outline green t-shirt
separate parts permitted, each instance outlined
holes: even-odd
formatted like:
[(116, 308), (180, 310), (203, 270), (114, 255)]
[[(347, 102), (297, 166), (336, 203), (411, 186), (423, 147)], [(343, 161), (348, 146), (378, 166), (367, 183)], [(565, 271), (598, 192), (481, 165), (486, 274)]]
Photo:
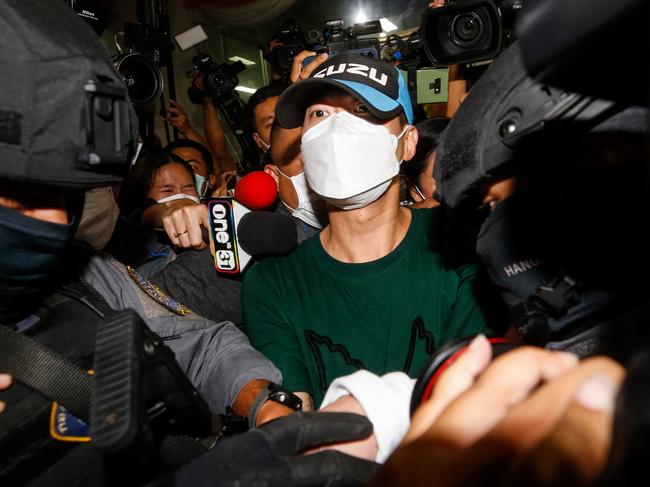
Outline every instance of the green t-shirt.
[(375, 261), (361, 264), (341, 263), (326, 253), (318, 235), (304, 242), (290, 256), (267, 259), (254, 265), (245, 275), (242, 293), (244, 327), (254, 347), (269, 357), (282, 372), (284, 387), (297, 392), (309, 392), (318, 406), (328, 386), (336, 378), (364, 368), (379, 375), (394, 371), (403, 371), (416, 378), (434, 352), (447, 342), (481, 332), (485, 321), (474, 295), (475, 267), (458, 256), (458, 245), (453, 244), (443, 209), (413, 210), (413, 218), (404, 240), (388, 255)]

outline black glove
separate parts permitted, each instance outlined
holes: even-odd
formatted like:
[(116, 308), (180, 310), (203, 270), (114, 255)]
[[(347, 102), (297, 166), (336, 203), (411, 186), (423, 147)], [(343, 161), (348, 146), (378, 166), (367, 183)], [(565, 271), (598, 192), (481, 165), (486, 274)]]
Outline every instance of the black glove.
[(377, 469), (378, 464), (331, 450), (308, 455), (299, 455), (302, 451), (322, 445), (367, 438), (372, 432), (372, 425), (366, 417), (350, 413), (333, 413), (299, 412), (270, 422), (258, 429), (223, 440), (214, 448), (176, 473), (175, 484), (180, 487), (189, 486), (254, 486), (258, 487), (275, 486), (303, 487), (308, 486), (348, 486), (361, 485), (368, 481)]

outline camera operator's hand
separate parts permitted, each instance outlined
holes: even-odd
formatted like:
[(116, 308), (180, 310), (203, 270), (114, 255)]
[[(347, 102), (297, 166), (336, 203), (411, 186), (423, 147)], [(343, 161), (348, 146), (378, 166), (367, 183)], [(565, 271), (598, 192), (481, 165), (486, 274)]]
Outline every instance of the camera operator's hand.
[[(11, 385), (12, 379), (11, 375), (5, 374), (0, 373), (0, 390), (2, 390), (6, 389)], [(4, 402), (0, 401), (0, 412), (1, 414), (4, 410), (6, 406)]]
[(187, 114), (182, 106), (177, 101), (170, 99), (169, 102), (170, 105), (167, 110), (167, 117), (164, 119), (180, 131), (184, 135), (194, 132), (194, 128), (190, 125)]
[(283, 486), (326, 486), (361, 485), (369, 479), (377, 468), (377, 464), (330, 450), (308, 455), (299, 455), (304, 451), (322, 445), (358, 440), (372, 434), (372, 424), (363, 416), (346, 413), (299, 412), (267, 423), (262, 427), (222, 441), (213, 449), (177, 473), (175, 486), (211, 486), (255, 485), (260, 487)]
[(182, 199), (174, 201), (165, 210), (162, 215), (162, 224), (172, 244), (180, 248), (201, 250), (207, 247), (207, 245), (203, 238), (203, 228), (209, 231), (209, 219), (207, 206), (203, 204), (197, 204), (189, 200)]
[[(293, 60), (290, 78), (291, 82), (294, 83), (308, 78), (312, 71), (325, 61), (327, 60), (329, 54), (323, 53), (318, 55), (314, 52), (310, 51), (301, 51), (300, 53), (296, 54)], [(316, 56), (315, 59), (305, 66), (303, 67), (303, 61), (310, 56)]]
[(375, 485), (429, 485), (432, 478), (441, 486), (460, 485), (591, 485), (603, 467), (610, 442), (611, 426), (615, 395), (624, 375), (622, 367), (611, 359), (600, 357), (579, 362), (570, 355), (529, 347), (522, 347), (505, 354), (490, 363), (491, 347), (480, 337), (441, 377), (430, 400), (414, 414), (412, 430), (403, 444), (392, 456), (375, 480)]

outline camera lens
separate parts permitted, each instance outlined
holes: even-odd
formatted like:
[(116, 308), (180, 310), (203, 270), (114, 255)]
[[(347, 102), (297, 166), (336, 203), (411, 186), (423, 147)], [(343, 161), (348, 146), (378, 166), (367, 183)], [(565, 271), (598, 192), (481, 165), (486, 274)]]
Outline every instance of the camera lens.
[(483, 22), (479, 15), (474, 12), (470, 12), (457, 15), (450, 21), (450, 38), (458, 47), (466, 47), (481, 38), (483, 31)]

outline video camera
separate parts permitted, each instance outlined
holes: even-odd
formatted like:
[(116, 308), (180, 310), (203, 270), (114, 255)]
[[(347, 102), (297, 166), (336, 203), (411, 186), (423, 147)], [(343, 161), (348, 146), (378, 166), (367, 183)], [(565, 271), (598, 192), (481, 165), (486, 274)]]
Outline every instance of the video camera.
[(449, 0), (446, 6), (435, 8), (430, 8), (423, 15), (420, 33), (424, 50), (430, 62), (435, 66), (470, 63), (493, 58), (512, 40), (512, 31), (518, 15), (522, 7), (523, 0)]
[[(295, 55), (304, 50), (314, 51), (319, 54), (327, 53), (331, 56), (343, 51), (352, 52), (379, 59), (381, 50), (378, 34), (383, 31), (379, 19), (362, 23), (358, 23), (351, 27), (345, 27), (343, 19), (335, 19), (326, 22), (322, 32), (311, 31), (312, 36), (308, 38), (293, 20), (287, 20), (280, 29), (274, 40), (279, 41), (279, 45), (272, 47), (266, 58), (282, 76), (288, 78)], [(303, 65), (309, 64), (314, 58), (310, 56), (303, 61)]]
[(219, 101), (223, 100), (232, 96), (239, 96), (234, 91), (235, 87), (240, 83), (237, 74), (245, 70), (245, 66), (240, 60), (231, 64), (224, 63), (220, 64), (215, 63), (209, 54), (200, 53), (193, 57), (193, 64), (187, 72), (187, 76), (191, 77), (199, 73), (203, 76), (203, 92), (193, 85), (188, 90), (188, 94), (192, 102), (198, 104), (203, 104), (203, 93), (212, 98)]
[(193, 58), (193, 63), (185, 75), (193, 79), (198, 75), (202, 77), (202, 90), (193, 84), (187, 90), (188, 96), (193, 103), (202, 105), (204, 101), (204, 96), (210, 97), (221, 112), (238, 141), (241, 147), (243, 155), (243, 160), (251, 163), (256, 160), (257, 150), (252, 141), (250, 134), (249, 120), (245, 104), (235, 89), (239, 83), (238, 74), (245, 70), (245, 66), (240, 60), (230, 64), (226, 63), (217, 64), (213, 61), (210, 55), (199, 51)]
[(277, 72), (288, 77), (292, 67), (293, 58), (300, 52), (304, 50), (310, 50), (311, 45), (308, 41), (304, 33), (295, 21), (291, 19), (287, 19), (278, 30), (273, 40), (279, 43), (271, 48), (269, 52), (265, 54), (265, 58), (273, 65)]
[(377, 59), (380, 59), (380, 43), (377, 34), (381, 33), (383, 29), (379, 20), (374, 20), (355, 24), (351, 27), (344, 27), (343, 19), (334, 19), (326, 22), (325, 27), (322, 34), (323, 46), (316, 46), (315, 51), (327, 52), (330, 56), (343, 51), (352, 52)]
[(170, 469), (192, 458), (170, 454), (170, 447), (184, 443), (177, 453), (197, 453), (208, 449), (220, 437), (247, 429), (246, 419), (235, 416), (212, 416), (207, 405), (176, 362), (173, 352), (163, 343), (162, 339), (148, 328), (134, 311), (127, 310), (117, 313), (97, 330), (90, 423), (93, 445), (120, 462), (123, 468), (131, 469), (142, 477), (148, 475), (146, 466), (162, 463)]

